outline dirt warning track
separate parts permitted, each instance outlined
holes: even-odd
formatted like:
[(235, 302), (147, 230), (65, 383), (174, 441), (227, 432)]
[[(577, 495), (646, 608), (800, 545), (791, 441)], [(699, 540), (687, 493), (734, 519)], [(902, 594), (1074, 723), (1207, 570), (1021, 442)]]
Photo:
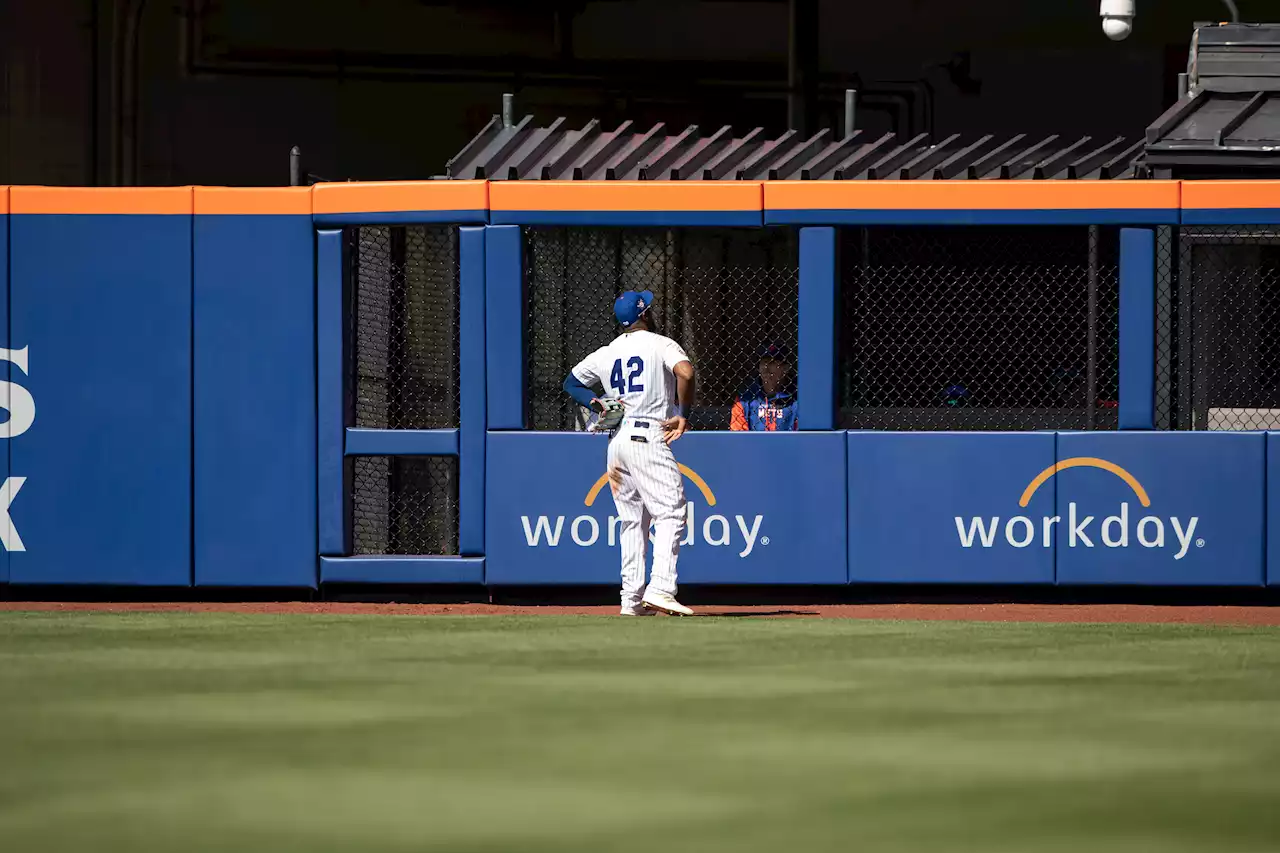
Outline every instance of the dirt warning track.
[[(1139, 623), (1280, 626), (1280, 607), (1250, 606), (1110, 604), (1031, 604), (1023, 603), (937, 604), (904, 603), (900, 604), (859, 604), (696, 606), (699, 617), (770, 618), (825, 618), (1072, 623)], [(0, 611), (42, 611), (165, 612), (422, 616), (609, 616), (617, 614), (617, 606), (527, 606), (474, 603), (424, 604), (321, 602), (38, 602), (2, 601)]]

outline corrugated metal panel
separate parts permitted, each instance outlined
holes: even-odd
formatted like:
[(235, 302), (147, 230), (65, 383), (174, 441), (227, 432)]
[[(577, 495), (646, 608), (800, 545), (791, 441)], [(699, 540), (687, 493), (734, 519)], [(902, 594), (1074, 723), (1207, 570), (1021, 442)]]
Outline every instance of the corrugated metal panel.
[(1238, 92), (1280, 91), (1280, 24), (1199, 24), (1193, 34), (1189, 59), (1190, 91)]
[(1177, 103), (1147, 129), (1148, 147), (1158, 149), (1194, 148), (1237, 149), (1276, 149), (1280, 144), (1280, 94), (1261, 91), (1250, 93), (1219, 93), (1203, 91)]
[(1147, 127), (1145, 151), (1140, 166), (1159, 177), (1265, 177), (1280, 166), (1280, 24), (1199, 25), (1193, 35), (1189, 65), (1188, 93)]
[(1046, 137), (1037, 138), (1022, 134), (1002, 140), (990, 135), (964, 140), (957, 134), (935, 142), (924, 134), (904, 139), (891, 134), (874, 137), (858, 131), (841, 139), (827, 129), (805, 139), (793, 130), (771, 139), (758, 127), (739, 136), (727, 125), (705, 135), (697, 125), (675, 130), (661, 123), (641, 129), (628, 120), (609, 132), (595, 119), (580, 129), (569, 129), (561, 117), (546, 128), (535, 128), (530, 116), (507, 128), (497, 116), (448, 164), (447, 177), (459, 179), (522, 180), (774, 180), (1057, 179), (1114, 179), (1134, 177), (1133, 160), (1142, 149), (1142, 140)]

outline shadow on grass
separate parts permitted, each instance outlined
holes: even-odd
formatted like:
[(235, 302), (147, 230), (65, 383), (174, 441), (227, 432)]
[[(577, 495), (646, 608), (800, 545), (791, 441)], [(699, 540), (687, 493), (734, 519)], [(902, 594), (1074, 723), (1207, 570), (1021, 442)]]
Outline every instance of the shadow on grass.
[(818, 611), (808, 610), (754, 610), (750, 611), (707, 611), (699, 612), (697, 616), (724, 618), (777, 617), (782, 616), (819, 616)]

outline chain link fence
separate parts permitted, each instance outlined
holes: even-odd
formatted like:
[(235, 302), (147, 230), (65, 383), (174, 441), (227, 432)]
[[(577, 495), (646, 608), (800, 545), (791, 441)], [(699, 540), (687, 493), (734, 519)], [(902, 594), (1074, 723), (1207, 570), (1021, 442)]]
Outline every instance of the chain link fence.
[(458, 553), (458, 460), (454, 457), (355, 457), (353, 461), (352, 530), (353, 552), (357, 555), (454, 555)]
[[(347, 422), (357, 427), (377, 429), (451, 429), (460, 427), (460, 342), (458, 233), (455, 227), (393, 226), (361, 226), (347, 231), (350, 286), (348, 359), (351, 393)], [(357, 555), (449, 555), (458, 554), (458, 459), (451, 457), (357, 457), (350, 460), (352, 552)]]
[(843, 428), (901, 430), (1027, 430), (1116, 428), (1118, 392), (1118, 228), (1092, 226), (946, 227), (870, 227), (841, 229), (841, 420)]
[(1178, 282), (1179, 254), (1179, 235), (1177, 227), (1165, 226), (1156, 229), (1156, 306), (1155, 329), (1156, 358), (1155, 395), (1155, 425), (1158, 430), (1188, 429), (1190, 425), (1179, 425), (1177, 384), (1187, 375), (1185, 369), (1180, 368), (1179, 329), (1180, 318), (1189, 319), (1189, 313), (1179, 310), (1179, 299), (1184, 290)]
[(633, 229), (536, 227), (525, 229), (525, 264), (528, 301), (528, 427), (539, 430), (575, 430), (584, 428), (586, 412), (562, 392), (562, 381), (576, 363), (621, 333), (611, 310), (616, 296), (627, 290), (653, 290), (657, 331), (681, 343), (697, 370), (697, 401), (690, 420), (694, 429), (729, 429), (735, 398), (758, 379), (760, 348), (771, 344), (786, 353), (791, 367), (783, 383), (794, 388), (794, 355), (798, 334), (798, 247), (794, 229)]
[(459, 427), (459, 302), (458, 231), (454, 227), (395, 226), (364, 226), (349, 230), (350, 262), (355, 273), (351, 296), (351, 367), (356, 427), (391, 429), (425, 429)]
[(1176, 263), (1169, 257), (1167, 283), (1158, 282), (1157, 322), (1158, 369), (1157, 426), (1169, 429), (1222, 430), (1266, 430), (1280, 428), (1280, 228), (1241, 226), (1215, 227), (1184, 226), (1178, 235)]

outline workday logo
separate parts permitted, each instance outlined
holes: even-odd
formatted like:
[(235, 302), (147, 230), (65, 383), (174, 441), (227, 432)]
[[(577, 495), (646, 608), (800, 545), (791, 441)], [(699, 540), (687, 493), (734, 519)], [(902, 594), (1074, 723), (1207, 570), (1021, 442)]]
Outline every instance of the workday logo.
[[(1053, 545), (1055, 525), (1065, 524), (1068, 532), (1067, 547), (1093, 548), (1096, 544), (1106, 548), (1128, 548), (1134, 544), (1147, 549), (1174, 549), (1173, 560), (1181, 560), (1193, 545), (1203, 547), (1204, 539), (1194, 539), (1200, 516), (1186, 518), (1148, 514), (1134, 520), (1130, 502), (1122, 500), (1115, 514), (1107, 516), (1094, 528), (1095, 516), (1082, 514), (1075, 501), (1068, 503), (1066, 519), (1059, 515), (1035, 518), (1025, 515), (1002, 517), (955, 517), (956, 529), (962, 548), (994, 548), (1000, 540), (1015, 548), (1039, 547), (1048, 548)], [(1077, 457), (1060, 461), (1042, 471), (1028, 483), (1018, 502), (1019, 508), (1026, 508), (1038, 490), (1059, 472), (1072, 468), (1085, 467), (1098, 469), (1116, 476), (1129, 487), (1141, 508), (1149, 509), (1152, 503), (1147, 491), (1131, 473), (1113, 462), (1093, 457)]]
[[(520, 516), (527, 547), (560, 547), (567, 527), (568, 541), (579, 547), (591, 547), (603, 542), (609, 547), (617, 547), (622, 520), (616, 515), (609, 515), (603, 523), (593, 514), (584, 513), (570, 519), (565, 515)], [(686, 492), (686, 531), (680, 546), (693, 546), (701, 542), (714, 547), (736, 547), (740, 558), (748, 557), (758, 545), (770, 545), (770, 538), (759, 534), (764, 515), (758, 514), (753, 516), (710, 514), (698, 525), (697, 502)], [(705, 480), (689, 467), (682, 464), (678, 466), (684, 477), (696, 488), (707, 508), (715, 508), (718, 502), (716, 496)], [(608, 473), (600, 476), (584, 495), (583, 506), (591, 509), (608, 483)]]

